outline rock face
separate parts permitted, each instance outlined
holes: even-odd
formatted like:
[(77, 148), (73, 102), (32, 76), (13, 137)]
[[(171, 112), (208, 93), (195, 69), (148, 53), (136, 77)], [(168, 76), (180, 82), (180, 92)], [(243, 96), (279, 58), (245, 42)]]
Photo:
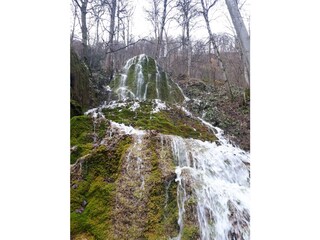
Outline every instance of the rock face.
[(84, 109), (88, 109), (92, 102), (92, 98), (90, 90), (90, 72), (88, 68), (84, 62), (80, 60), (75, 52), (71, 48), (70, 57), (70, 89), (71, 109), (71, 116), (77, 115)]
[(115, 96), (112, 98), (119, 100), (134, 99), (138, 100), (157, 99), (168, 102), (173, 103), (181, 103), (185, 100), (182, 92), (177, 85), (169, 78), (165, 72), (163, 72), (154, 59), (144, 54), (142, 54), (128, 60), (123, 69), (122, 73), (115, 76), (115, 78), (111, 81), (110, 86), (113, 91)]
[[(185, 98), (179, 88), (170, 80), (166, 78), (156, 80), (157, 70), (152, 70), (155, 63), (153, 59), (141, 55), (128, 61), (125, 68), (126, 79), (120, 84), (120, 79), (115, 78), (110, 88), (117, 100), (109, 102), (88, 111), (83, 115), (71, 117), (71, 179), (70, 183), (71, 199), (71, 239), (106, 239), (110, 240), (127, 239), (167, 239), (184, 240), (191, 239), (214, 240), (237, 239), (249, 239), (250, 216), (248, 203), (249, 189), (249, 173), (250, 159), (248, 153), (234, 146), (223, 136), (222, 131), (188, 112), (181, 104)], [(162, 90), (161, 85), (167, 86)]]
[(223, 129), (232, 141), (246, 151), (250, 151), (250, 99), (248, 90), (245, 91), (236, 86), (232, 85), (232, 89), (234, 97), (234, 101), (231, 101), (227, 93), (228, 90), (223, 87), (216, 87), (212, 84), (206, 83), (198, 79), (190, 79), (186, 80), (186, 77), (181, 76), (178, 80), (178, 82), (185, 94), (190, 100), (186, 103), (186, 108), (195, 115), (200, 117), (209, 122), (213, 125)]

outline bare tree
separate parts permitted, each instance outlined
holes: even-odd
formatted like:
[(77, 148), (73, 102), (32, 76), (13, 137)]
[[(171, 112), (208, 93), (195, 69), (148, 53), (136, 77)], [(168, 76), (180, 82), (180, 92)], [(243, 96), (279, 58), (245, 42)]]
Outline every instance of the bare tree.
[(76, 3), (80, 10), (81, 14), (81, 26), (82, 40), (82, 44), (83, 50), (82, 55), (83, 59), (87, 62), (88, 54), (88, 36), (87, 21), (87, 17), (86, 19), (87, 12), (88, 0), (72, 0)]
[(186, 56), (187, 54), (187, 76), (190, 77), (191, 62), (192, 54), (192, 45), (190, 33), (191, 27), (191, 22), (198, 14), (198, 10), (196, 9), (197, 3), (192, 0), (178, 0), (176, 6), (180, 13), (178, 19), (177, 19), (179, 23), (182, 27), (182, 42), (183, 54), (185, 51), (185, 47), (187, 47)]
[(145, 7), (144, 11), (145, 11), (147, 15), (146, 17), (149, 22), (151, 22), (151, 23), (153, 27), (154, 39), (158, 39), (159, 33), (160, 10), (160, 6), (161, 0), (149, 0), (150, 5), (151, 3), (151, 7), (150, 9), (146, 9)]
[(235, 29), (238, 37), (240, 41), (240, 44), (244, 60), (247, 77), (246, 78), (247, 83), (250, 84), (250, 38), (247, 30), (245, 26), (239, 10), (238, 5), (236, 0), (225, 0), (229, 12)]
[(74, 4), (76, 3), (74, 2), (72, 2), (72, 6), (71, 6), (72, 8), (73, 20), (71, 32), (70, 38), (70, 42), (71, 44), (74, 38), (74, 35), (76, 23), (77, 17), (78, 19), (78, 14), (77, 10), (78, 6)]
[(222, 60), (220, 53), (210, 26), (209, 17), (209, 10), (216, 4), (218, 0), (210, 1), (210, 0), (205, 2), (205, 0), (201, 0), (202, 11), (201, 12), (203, 16), (206, 23), (207, 29), (209, 35), (209, 39), (213, 46), (215, 52), (221, 69), (222, 69), (223, 73), (223, 79), (228, 85), (230, 95), (233, 100), (233, 96), (229, 81), (227, 75), (226, 68), (224, 63)]
[(153, 55), (156, 60), (165, 57), (165, 52), (164, 48), (165, 42), (164, 42), (166, 38), (165, 28), (168, 22), (171, 18), (169, 16), (173, 8), (174, 7), (170, 6), (173, 1), (171, 0), (149, 0), (150, 5), (150, 9), (144, 9), (147, 14), (147, 20), (152, 23), (153, 28), (155, 44), (155, 49)]
[(164, 29), (166, 21), (167, 15), (167, 10), (168, 2), (167, 0), (163, 0), (163, 9), (162, 13), (160, 26), (160, 30), (157, 43), (157, 47), (155, 57), (156, 61), (159, 58), (160, 52), (162, 48), (163, 36)]

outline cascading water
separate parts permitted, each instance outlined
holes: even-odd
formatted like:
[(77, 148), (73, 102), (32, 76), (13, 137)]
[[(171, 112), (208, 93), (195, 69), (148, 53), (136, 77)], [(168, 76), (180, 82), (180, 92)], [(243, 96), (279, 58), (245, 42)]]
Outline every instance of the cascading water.
[[(196, 236), (202, 240), (248, 240), (250, 233), (250, 222), (249, 199), (250, 178), (249, 173), (250, 158), (248, 153), (232, 145), (223, 135), (223, 131), (205, 122), (201, 118), (197, 119), (183, 107), (178, 107), (186, 114), (180, 118), (186, 117), (202, 123), (215, 133), (218, 140), (214, 143), (171, 135), (164, 135), (156, 131), (151, 134), (147, 131), (138, 130), (115, 122), (111, 122), (111, 129), (118, 134), (132, 135), (132, 144), (129, 148), (124, 158), (120, 176), (117, 182), (116, 203), (117, 214), (128, 214), (128, 221), (121, 219), (115, 225), (131, 225), (137, 222), (135, 215), (147, 214), (144, 209), (149, 200), (148, 195), (153, 187), (151, 179), (152, 169), (156, 167), (151, 164), (151, 156), (157, 156), (157, 161), (162, 162), (167, 161), (171, 163), (173, 156), (174, 166), (168, 163), (162, 165), (167, 168), (161, 172), (167, 177), (162, 177), (165, 197), (163, 201), (164, 213), (163, 218), (171, 211), (175, 213), (174, 223), (178, 222), (179, 229), (176, 224), (170, 236), (177, 240), (186, 239), (186, 232), (190, 231), (191, 225)], [(157, 62), (143, 54), (128, 60), (124, 67), (123, 72), (115, 82), (113, 89), (118, 96), (118, 100), (133, 100), (124, 102), (110, 102), (98, 108), (88, 111), (94, 119), (94, 144), (103, 144), (105, 140), (99, 143), (96, 131), (99, 117), (104, 117), (100, 110), (106, 108), (112, 109), (125, 107), (129, 111), (136, 112), (143, 108), (143, 103), (147, 98), (152, 99), (152, 109), (149, 114), (156, 114), (162, 111), (172, 111), (170, 103), (181, 103), (188, 100), (180, 88), (167, 77), (162, 77), (163, 72), (159, 70)], [(152, 137), (159, 137), (159, 149), (151, 150), (147, 148), (145, 143)], [(144, 231), (145, 219), (140, 218), (141, 222), (136, 224), (135, 233)], [(126, 227), (118, 228), (118, 234), (125, 232)], [(174, 208), (170, 208), (170, 200), (176, 204)], [(175, 196), (175, 188), (169, 192), (170, 187), (178, 187)], [(123, 235), (122, 239), (129, 239), (129, 235)], [(112, 132), (106, 136), (112, 137)], [(163, 124), (160, 120), (157, 124)], [(136, 206), (140, 206), (139, 210)]]
[(241, 239), (245, 240), (249, 239), (249, 224), (250, 220), (249, 207), (249, 171), (246, 164), (249, 164), (249, 155), (240, 149), (231, 145), (227, 140), (222, 137), (221, 130), (216, 129), (219, 133), (219, 144), (190, 139), (185, 139), (175, 136), (170, 136), (172, 143), (172, 149), (176, 164), (176, 181), (178, 185), (177, 193), (179, 213), (179, 218), (178, 223), (180, 227), (179, 235), (175, 239), (180, 240), (184, 227), (185, 203), (190, 197), (194, 196), (196, 200), (196, 209), (200, 235), (202, 240), (212, 240)]
[(156, 63), (156, 93), (157, 99), (160, 99), (159, 90), (159, 81), (161, 76), (158, 68), (158, 66)]
[(127, 85), (126, 85), (128, 74), (128, 72), (132, 64), (134, 59), (132, 58), (133, 59), (129, 59), (123, 69), (124, 70), (124, 74), (121, 74), (120, 82), (119, 86), (115, 92), (119, 95), (118, 96), (119, 100), (126, 100), (130, 95), (130, 97), (134, 96), (134, 93), (128, 89)]
[[(200, 118), (196, 119), (185, 108), (181, 107), (186, 116), (202, 122), (209, 130), (214, 132), (218, 140), (211, 142), (171, 135), (165, 135), (154, 132), (152, 136), (159, 136), (159, 159), (174, 162), (176, 176), (172, 178), (164, 178), (165, 197), (163, 202), (164, 212), (164, 218), (166, 218), (169, 197), (168, 190), (173, 184), (177, 184), (176, 200), (177, 206), (179, 231), (172, 235), (174, 240), (186, 239), (186, 229), (191, 225), (197, 228), (198, 239), (205, 240), (248, 240), (250, 236), (250, 222), (249, 199), (250, 177), (249, 167), (250, 163), (250, 157), (248, 153), (233, 145), (223, 135), (223, 131), (204, 121)], [(126, 154), (118, 187), (120, 189), (117, 194), (119, 201), (126, 196), (128, 190), (132, 191), (125, 209), (120, 208), (119, 214), (123, 214), (131, 209), (134, 203), (145, 207), (147, 199), (143, 197), (150, 191), (150, 175), (152, 167), (148, 159), (151, 152), (145, 146), (147, 139), (151, 137), (148, 131), (139, 130), (129, 126), (111, 121), (111, 131), (107, 136), (112, 137), (111, 132), (119, 134), (132, 135), (133, 142)], [(133, 101), (124, 103), (112, 103), (90, 110), (85, 114), (90, 114), (94, 120), (94, 124), (101, 118), (106, 119), (101, 111), (105, 108), (125, 107), (133, 111), (140, 109), (140, 103)], [(155, 98), (151, 115), (163, 110), (170, 110), (165, 103)], [(141, 222), (141, 230), (143, 225)]]
[[(112, 90), (116, 93), (118, 100), (125, 101), (129, 99), (132, 99), (140, 101), (144, 101), (148, 99), (160, 99), (163, 101), (181, 103), (187, 98), (183, 94), (182, 89), (168, 77), (160, 68), (157, 63), (157, 61), (151, 58), (144, 54), (141, 54), (128, 60), (125, 65), (123, 69), (121, 74), (115, 75), (114, 82), (110, 85)], [(162, 77), (164, 73), (164, 77)]]
[(142, 71), (142, 67), (140, 63), (141, 59), (139, 57), (139, 61), (136, 65), (136, 69), (135, 70), (137, 78), (136, 77), (137, 84), (137, 88), (135, 97), (139, 100), (143, 100), (142, 91), (142, 87), (144, 83), (144, 79)]

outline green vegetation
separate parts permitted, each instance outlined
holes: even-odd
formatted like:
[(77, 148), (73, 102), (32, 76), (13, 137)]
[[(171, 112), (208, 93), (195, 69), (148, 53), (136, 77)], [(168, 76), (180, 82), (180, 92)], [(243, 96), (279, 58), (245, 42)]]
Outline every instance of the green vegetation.
[(199, 230), (198, 226), (194, 226), (190, 225), (192, 226), (188, 225), (190, 226), (184, 226), (182, 235), (181, 239), (184, 240), (196, 240), (200, 238), (199, 234)]
[[(183, 103), (184, 99), (183, 95), (177, 86), (164, 72), (159, 70), (160, 72), (160, 76), (158, 80), (158, 85), (156, 82), (157, 71), (156, 70), (156, 63), (154, 59), (148, 56), (143, 58), (141, 62), (143, 78), (144, 78), (144, 82), (141, 88), (141, 93), (144, 93), (147, 87), (147, 99), (153, 99), (157, 98), (157, 89), (159, 93), (159, 98), (164, 101), (174, 103)], [(136, 65), (138, 62), (138, 56), (137, 56), (128, 70), (127, 73), (126, 85), (131, 92), (136, 93), (137, 91), (137, 86)], [(120, 84), (121, 75), (116, 75), (109, 85), (115, 91), (119, 88)]]
[(80, 105), (77, 101), (73, 100), (70, 100), (70, 116), (72, 117), (82, 115), (83, 113), (82, 109)]
[(80, 179), (74, 178), (71, 181), (71, 236), (75, 239), (82, 234), (88, 234), (96, 239), (106, 239), (112, 230), (111, 228), (112, 224), (111, 220), (115, 194), (115, 182), (118, 177), (121, 164), (121, 160), (124, 154), (131, 143), (131, 137), (124, 137), (112, 140), (117, 144), (111, 144), (111, 146), (100, 146), (96, 149), (92, 150), (87, 158), (83, 162), (81, 168)]
[(152, 102), (144, 102), (140, 104), (140, 108), (136, 109), (135, 111), (131, 111), (128, 107), (117, 108), (113, 109), (104, 109), (103, 112), (105, 114), (106, 118), (119, 123), (123, 123), (126, 125), (130, 125), (136, 128), (147, 130), (156, 130), (163, 134), (174, 135), (180, 136), (186, 138), (192, 138), (209, 141), (215, 141), (216, 139), (215, 135), (205, 126), (198, 120), (187, 116), (182, 110), (175, 106), (171, 106), (172, 110), (163, 110), (156, 113), (152, 113)]
[[(84, 62), (80, 60), (75, 52), (71, 49), (70, 56), (70, 87), (71, 99), (75, 101), (79, 104), (82, 109), (88, 109), (93, 102), (94, 98), (94, 95), (93, 90), (90, 85), (91, 73), (88, 67)], [(73, 116), (72, 114), (71, 112), (71, 116)]]
[(71, 164), (75, 163), (76, 160), (81, 157), (87, 154), (92, 150), (93, 146), (93, 131), (92, 120), (90, 117), (83, 115), (79, 116), (75, 116), (71, 118), (70, 131), (70, 143), (73, 148), (70, 155), (71, 159)]
[(193, 195), (186, 200), (185, 204), (184, 208), (185, 207), (184, 226), (181, 239), (184, 240), (196, 240), (200, 238), (198, 223), (197, 219), (195, 218), (197, 203), (197, 201)]
[[(145, 235), (146, 239), (155, 240), (162, 239), (166, 239), (170, 236), (172, 237), (178, 235), (178, 211), (176, 195), (177, 189), (177, 183), (173, 181), (168, 187), (168, 182), (164, 181), (164, 177), (160, 167), (160, 161), (165, 161), (159, 154), (156, 149), (157, 143), (155, 138), (150, 138), (148, 144), (148, 148), (151, 152), (150, 160), (152, 167), (150, 175), (146, 182), (149, 186), (150, 190), (147, 205), (147, 225), (145, 229)], [(166, 190), (167, 185), (168, 189)]]

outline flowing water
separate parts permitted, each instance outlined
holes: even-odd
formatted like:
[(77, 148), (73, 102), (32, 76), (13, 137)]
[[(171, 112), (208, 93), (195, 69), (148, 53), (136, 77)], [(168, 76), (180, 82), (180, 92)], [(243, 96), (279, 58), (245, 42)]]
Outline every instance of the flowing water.
[[(188, 208), (191, 198), (194, 204), (195, 211), (193, 212), (195, 223), (198, 227), (201, 240), (248, 240), (250, 236), (250, 221), (249, 200), (250, 178), (250, 157), (248, 153), (233, 145), (223, 135), (223, 131), (213, 126), (199, 118), (199, 120), (217, 135), (218, 141), (213, 143), (192, 139), (187, 139), (176, 136), (159, 134), (161, 138), (161, 149), (166, 148), (170, 149), (174, 158), (177, 188), (178, 221), (179, 233), (174, 239), (181, 240), (187, 223)], [(146, 99), (148, 90), (149, 78), (144, 80), (142, 65), (146, 55), (140, 55), (127, 61), (116, 92), (120, 100), (135, 99), (141, 101)], [(111, 122), (112, 128), (119, 129), (121, 134), (132, 134), (134, 142), (130, 149), (126, 158), (127, 164), (127, 172), (134, 173), (133, 179), (137, 181), (140, 191), (145, 191), (145, 177), (146, 167), (142, 151), (145, 132), (122, 124)], [(154, 102), (154, 108), (152, 114), (168, 108), (164, 102), (160, 101), (159, 88), (161, 77), (157, 64), (156, 67), (155, 89), (157, 98)], [(135, 94), (127, 88), (127, 80), (129, 69), (135, 63), (134, 70), (136, 87)], [(96, 117), (103, 117), (100, 112), (100, 108), (88, 110), (87, 114), (92, 114), (96, 122)], [(169, 181), (166, 185), (166, 197), (165, 208), (168, 198), (168, 189), (173, 182)], [(132, 111), (140, 107), (139, 103), (135, 102), (131, 107)], [(181, 108), (190, 118), (192, 114), (183, 108)], [(113, 107), (111, 103), (107, 106), (100, 107)]]
[[(178, 85), (171, 81), (167, 75), (165, 75), (165, 79), (161, 77), (162, 72), (157, 63), (158, 62), (144, 54), (142, 54), (129, 59), (126, 63), (122, 70), (122, 74), (120, 75), (117, 83), (114, 90), (118, 97), (118, 100), (124, 101), (130, 99), (134, 99), (140, 101), (144, 101), (147, 99), (148, 95), (154, 98), (164, 100), (162, 101), (167, 101), (168, 96), (163, 91), (168, 91), (170, 92), (174, 89), (186, 99), (181, 89)], [(147, 70), (143, 69), (147, 67)]]
[(135, 85), (137, 85), (136, 96), (135, 94), (136, 99), (141, 100), (145, 100), (142, 95), (142, 89), (144, 82), (144, 77), (142, 71), (142, 61), (145, 57), (145, 55), (139, 55), (138, 62), (135, 67), (135, 72), (137, 84)]
[[(213, 126), (199, 118), (200, 121), (215, 133), (219, 140), (212, 143), (194, 139), (187, 139), (177, 136), (160, 134), (160, 149), (169, 148), (172, 152), (174, 162), (176, 166), (175, 170), (177, 186), (177, 194), (178, 216), (179, 234), (173, 239), (180, 240), (182, 239), (188, 209), (186, 203), (192, 199), (195, 203), (195, 217), (199, 230), (201, 240), (248, 240), (250, 233), (250, 222), (249, 199), (250, 177), (249, 167), (250, 163), (250, 157), (248, 153), (233, 145), (223, 135), (223, 130)], [(145, 180), (144, 175), (144, 158), (141, 152), (144, 144), (143, 139), (146, 132), (141, 130), (134, 129), (133, 127), (111, 122), (112, 129), (119, 129), (121, 134), (128, 134), (133, 135), (134, 142), (126, 158), (128, 162), (127, 168), (133, 168), (136, 176), (132, 177), (137, 181), (140, 191), (144, 191)], [(99, 117), (104, 117), (99, 108), (88, 111), (95, 120)], [(156, 112), (167, 107), (160, 100), (155, 100), (156, 108)], [(135, 101), (131, 107), (134, 109), (139, 107)], [(192, 114), (185, 110), (187, 115)], [(168, 182), (166, 188), (172, 183)]]
[(193, 196), (196, 200), (197, 219), (202, 240), (222, 240), (249, 239), (249, 226), (250, 222), (249, 203), (249, 171), (247, 166), (249, 163), (249, 155), (245, 152), (229, 143), (227, 139), (223, 138), (221, 130), (216, 128), (217, 133), (219, 140), (218, 144), (191, 139), (186, 139), (176, 136), (170, 136), (172, 143), (172, 149), (177, 166), (175, 171), (177, 176), (176, 181), (178, 185), (177, 195), (178, 199), (179, 217), (178, 223), (180, 227), (179, 235), (175, 239), (180, 240), (184, 228), (185, 202)]

